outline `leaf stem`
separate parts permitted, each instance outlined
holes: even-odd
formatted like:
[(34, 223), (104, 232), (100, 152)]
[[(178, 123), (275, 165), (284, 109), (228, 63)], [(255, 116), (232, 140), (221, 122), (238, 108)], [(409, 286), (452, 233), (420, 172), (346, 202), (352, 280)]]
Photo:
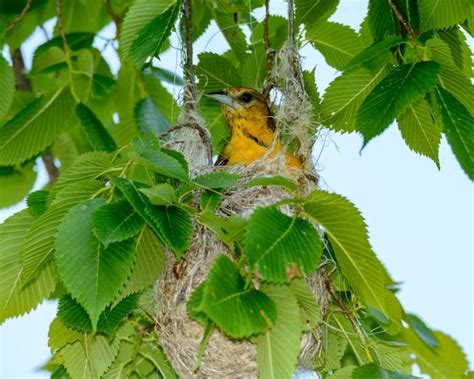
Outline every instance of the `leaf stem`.
[(28, 0), (21, 12), (12, 22), (5, 31), (5, 35), (14, 30), (17, 25), (22, 21), (31, 7), (32, 3), (32, 0)]

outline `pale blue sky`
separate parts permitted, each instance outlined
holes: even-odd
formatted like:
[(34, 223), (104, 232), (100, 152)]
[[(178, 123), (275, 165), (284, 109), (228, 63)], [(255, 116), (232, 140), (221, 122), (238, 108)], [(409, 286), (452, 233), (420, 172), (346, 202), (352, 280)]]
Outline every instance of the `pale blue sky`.
[[(461, 170), (444, 138), (440, 150), (441, 171), (428, 159), (410, 152), (404, 144), (396, 127), (392, 125), (383, 135), (375, 139), (359, 154), (362, 142), (360, 136), (329, 134), (327, 140), (316, 147), (315, 156), (321, 155), (318, 166), (324, 187), (345, 196), (355, 203), (366, 219), (373, 247), (394, 278), (403, 283), (399, 297), (406, 311), (416, 313), (431, 327), (446, 332), (457, 340), (468, 355), (471, 366), (474, 359), (474, 321), (473, 226), (474, 201), (472, 184)], [(24, 318), (7, 321), (0, 329), (0, 378), (39, 378), (48, 376), (35, 371), (48, 357), (47, 328), (55, 313), (55, 303), (46, 303)], [(367, 1), (342, 0), (339, 9), (332, 19), (357, 28), (366, 13)], [(316, 66), (317, 83), (321, 91), (337, 76), (336, 71), (326, 65), (321, 55), (306, 48), (304, 66), (310, 69)], [(208, 51), (224, 51), (226, 44), (215, 28), (210, 30), (196, 43), (195, 52), (201, 52), (206, 45)], [(172, 51), (163, 56), (158, 64), (173, 71), (179, 71), (179, 52)], [(31, 56), (32, 49), (43, 41), (39, 33), (27, 42), (24, 53)], [(272, 1), (272, 13), (285, 14), (285, 6), (283, 2)], [(44, 170), (40, 167), (37, 189), (47, 180)], [(0, 210), (0, 221), (20, 208)], [(110, 51), (110, 64), (117, 69), (117, 63)], [(110, 29), (103, 33), (113, 33)]]

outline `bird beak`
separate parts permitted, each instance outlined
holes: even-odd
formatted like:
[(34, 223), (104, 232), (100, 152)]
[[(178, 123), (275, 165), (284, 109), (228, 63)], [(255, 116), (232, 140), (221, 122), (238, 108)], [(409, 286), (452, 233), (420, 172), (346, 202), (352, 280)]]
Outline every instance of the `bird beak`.
[(207, 97), (217, 101), (232, 108), (236, 107), (235, 106), (235, 103), (233, 98), (224, 91), (220, 92), (217, 92), (206, 94)]

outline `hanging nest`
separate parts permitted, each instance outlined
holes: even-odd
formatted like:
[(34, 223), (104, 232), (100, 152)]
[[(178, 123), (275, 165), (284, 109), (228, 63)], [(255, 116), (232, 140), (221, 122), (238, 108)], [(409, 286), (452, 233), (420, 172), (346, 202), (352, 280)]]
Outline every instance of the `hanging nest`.
[[(184, 378), (257, 378), (256, 346), (250, 342), (231, 340), (215, 327), (207, 343), (198, 371), (196, 367), (199, 346), (204, 335), (204, 328), (188, 316), (187, 303), (195, 288), (207, 278), (215, 258), (222, 253), (232, 257), (231, 251), (208, 229), (196, 223), (194, 236), (184, 259), (177, 262), (173, 254), (168, 253), (164, 271), (156, 286), (156, 307), (157, 333), (161, 344), (178, 375)], [(181, 152), (189, 163), (191, 177), (215, 171), (222, 171), (239, 174), (240, 179), (234, 186), (224, 192), (224, 198), (217, 210), (218, 215), (222, 217), (237, 215), (248, 218), (255, 209), (271, 205), (294, 194), (279, 186), (263, 186), (243, 187), (244, 183), (255, 178), (280, 175), (298, 182), (299, 196), (303, 197), (317, 188), (317, 177), (311, 164), (306, 164), (304, 169), (288, 168), (283, 151), (278, 154), (267, 154), (260, 159), (246, 166), (239, 165), (220, 167), (213, 167), (209, 159), (210, 146), (207, 133), (202, 121), (195, 110), (184, 109), (180, 122), (166, 137), (165, 146)], [(280, 88), (284, 101), (276, 115), (277, 129), (288, 131), (301, 142), (297, 153), (308, 163), (314, 141), (312, 106), (304, 90), (298, 48), (289, 44), (280, 54), (273, 74), (283, 80), (284, 86)], [(304, 333), (301, 342), (300, 366), (305, 367), (321, 350), (321, 330)], [(320, 305), (322, 316), (326, 313), (328, 300), (322, 278), (317, 272), (306, 280)], [(282, 211), (291, 215), (291, 207), (283, 206)], [(194, 206), (199, 207), (199, 196), (192, 200)], [(289, 72), (296, 66), (297, 70), (289, 77)]]

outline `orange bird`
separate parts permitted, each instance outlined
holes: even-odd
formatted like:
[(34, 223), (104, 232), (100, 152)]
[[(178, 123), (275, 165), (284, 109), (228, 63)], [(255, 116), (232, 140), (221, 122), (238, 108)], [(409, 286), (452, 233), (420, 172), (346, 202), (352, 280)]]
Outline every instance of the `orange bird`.
[[(284, 145), (279, 141), (274, 141), (275, 135), (275, 126), (272, 114), (265, 96), (257, 91), (246, 87), (233, 87), (220, 92), (211, 93), (206, 96), (220, 102), (227, 123), (231, 132), (231, 138), (218, 160), (216, 164), (225, 164), (229, 165), (240, 164), (248, 164), (260, 158), (271, 148), (271, 155), (275, 155), (283, 149)], [(295, 167), (302, 168), (302, 162), (295, 156), (287, 151), (285, 151), (286, 164), (290, 167)]]

